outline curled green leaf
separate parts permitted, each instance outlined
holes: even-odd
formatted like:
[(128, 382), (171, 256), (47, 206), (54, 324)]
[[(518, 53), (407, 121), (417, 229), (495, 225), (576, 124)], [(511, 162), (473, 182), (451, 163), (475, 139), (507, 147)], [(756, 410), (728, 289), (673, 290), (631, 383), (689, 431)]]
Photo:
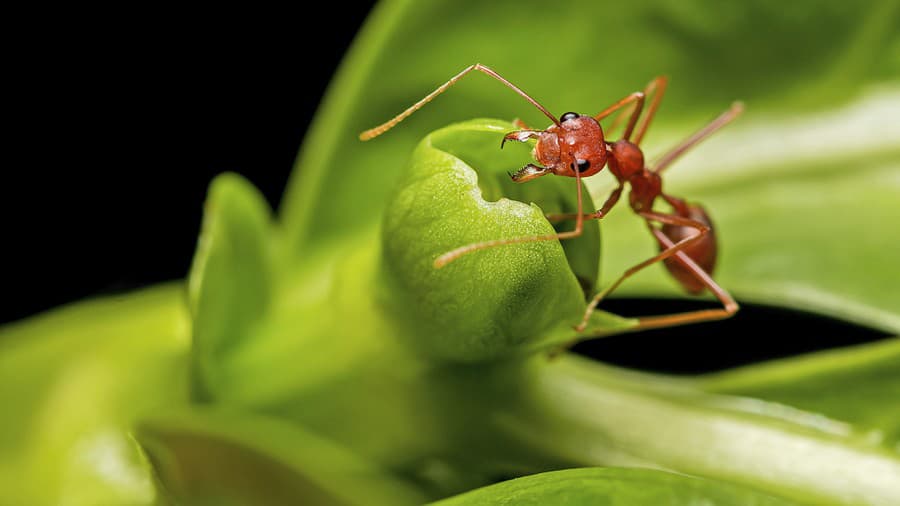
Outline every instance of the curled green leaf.
[[(544, 214), (575, 211), (576, 189), (573, 179), (547, 177), (524, 184), (513, 183), (507, 174), (530, 161), (526, 145), (499, 147), (503, 134), (516, 128), (512, 124), (491, 120), (475, 120), (446, 127), (427, 136), (414, 151), (410, 165), (386, 211), (383, 226), (384, 265), (390, 293), (389, 308), (403, 315), (397, 319), (412, 327), (416, 346), (433, 356), (460, 361), (476, 361), (496, 358), (514, 351), (530, 351), (563, 343), (576, 337), (573, 326), (580, 322), (585, 306), (585, 291), (595, 287), (599, 269), (599, 229), (596, 222), (586, 222), (583, 236), (567, 241), (545, 241), (506, 245), (472, 252), (441, 268), (435, 268), (435, 259), (454, 248), (481, 241), (551, 234), (555, 231)], [(592, 210), (592, 204), (585, 191), (585, 207)], [(559, 226), (572, 227), (570, 222)]]

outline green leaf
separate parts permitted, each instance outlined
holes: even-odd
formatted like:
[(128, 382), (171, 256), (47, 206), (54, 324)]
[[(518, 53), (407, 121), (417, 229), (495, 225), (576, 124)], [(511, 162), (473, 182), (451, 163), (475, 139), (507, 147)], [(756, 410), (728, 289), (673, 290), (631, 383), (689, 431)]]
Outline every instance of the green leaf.
[(412, 344), (437, 357), (471, 362), (560, 345), (575, 339), (574, 326), (580, 322), (586, 302), (582, 285), (591, 289), (598, 275), (599, 235), (596, 221), (585, 222), (585, 235), (569, 241), (545, 241), (501, 246), (470, 253), (439, 269), (433, 263), (441, 254), (463, 245), (488, 240), (554, 234), (554, 230), (543, 214), (575, 211), (575, 181), (550, 177), (524, 184), (512, 183), (506, 173), (519, 169), (529, 158), (523, 146), (500, 151), (497, 146), (504, 133), (516, 128), (508, 123), (478, 120), (446, 127), (427, 136), (417, 148), (386, 211), (383, 227), (384, 262), (389, 282), (387, 300), (397, 320), (409, 327), (405, 334), (413, 337)]
[(248, 182), (236, 174), (223, 174), (212, 182), (205, 207), (204, 222), (189, 279), (189, 294), (193, 322), (192, 379), (196, 395), (203, 400), (220, 395), (222, 367), (221, 363), (253, 335), (255, 325), (264, 318), (271, 302), (273, 288), (272, 255), (272, 229), (269, 209), (262, 195)]
[(341, 505), (381, 505), (420, 504), (425, 497), (413, 486), (387, 474), (377, 467), (337, 444), (311, 433), (292, 423), (272, 417), (210, 409), (194, 408), (186, 411), (153, 417), (139, 425), (136, 437), (147, 452), (160, 483), (175, 504), (242, 505), (294, 504)]
[(496, 413), (496, 422), (518, 436), (524, 445), (571, 461), (569, 465), (597, 465), (658, 467), (743, 485), (810, 504), (835, 505), (875, 504), (891, 505), (900, 503), (900, 454), (861, 431), (819, 414), (764, 400), (704, 393), (691, 381), (600, 365), (576, 356), (564, 356), (548, 364), (535, 361), (531, 382), (518, 387), (510, 408)]
[[(816, 312), (890, 332), (900, 332), (900, 270), (894, 266), (900, 246), (898, 236), (883, 228), (887, 224), (900, 222), (900, 150), (893, 153), (836, 154), (836, 158), (794, 167), (772, 160), (758, 160), (752, 169), (734, 159), (733, 163), (717, 162), (737, 172), (725, 177), (705, 178), (701, 169), (710, 169), (709, 162), (695, 165), (698, 171), (687, 174), (676, 193), (702, 200), (712, 212), (720, 240), (722, 263), (715, 278), (741, 300)], [(608, 250), (609, 269), (616, 272), (654, 253), (652, 242), (632, 218), (622, 213), (603, 222), (604, 230), (612, 245)], [(677, 288), (661, 268), (630, 280), (621, 288), (622, 295), (677, 294)], [(900, 93), (891, 113), (888, 103), (883, 115), (872, 112), (862, 120), (870, 130), (900, 112)], [(681, 176), (680, 165), (671, 170), (672, 181)], [(758, 144), (742, 135), (747, 144)]]
[(144, 414), (187, 403), (187, 369), (184, 359), (189, 347), (188, 320), (184, 305), (183, 284), (169, 284), (122, 296), (108, 297), (67, 306), (0, 329), (0, 398), (4, 414), (0, 419), (0, 504), (64, 504), (79, 505), (114, 504), (154, 504), (159, 498), (144, 459), (128, 432), (133, 421)]
[(804, 356), (758, 364), (707, 376), (701, 379), (700, 386), (710, 391), (769, 400), (823, 415), (833, 420), (822, 419), (821, 423), (828, 423), (837, 430), (847, 433), (857, 433), (863, 438), (900, 453), (900, 347), (900, 339), (895, 339), (843, 349), (825, 351)]
[[(883, 329), (900, 330), (900, 272), (891, 262), (900, 245), (884, 226), (900, 219), (898, 129), (900, 70), (896, 64), (900, 37), (896, 28), (900, 4), (892, 0), (797, 2), (722, 3), (709, 0), (644, 2), (622, 9), (620, 2), (581, 0), (561, 6), (551, 3), (523, 6), (506, 2), (383, 2), (375, 11), (341, 67), (301, 153), (280, 216), (286, 228), (288, 250), (297, 261), (320, 247), (338, 248), (341, 240), (373, 227), (419, 138), (442, 125), (474, 117), (520, 117), (540, 127), (547, 119), (509, 89), (479, 73), (466, 78), (385, 135), (368, 143), (357, 142), (356, 135), (396, 114), (475, 61), (488, 64), (558, 114), (568, 110), (592, 113), (646, 84), (654, 75), (668, 74), (672, 82), (644, 145), (651, 161), (737, 99), (746, 102), (746, 115), (692, 152), (666, 173), (666, 189), (676, 195), (704, 202), (716, 225), (722, 251), (717, 278), (740, 298), (824, 312)], [(654, 253), (655, 243), (622, 203), (603, 224), (606, 229), (604, 268), (608, 280)], [(649, 295), (681, 293), (661, 267), (653, 267), (625, 283), (616, 294)], [(599, 175), (587, 181), (599, 202), (611, 187), (608, 176)]]
[(663, 505), (696, 505), (787, 506), (795, 503), (763, 494), (753, 490), (715, 481), (654, 470), (610, 468), (583, 468), (544, 473), (511, 480), (456, 496), (433, 504), (437, 506), (496, 505), (514, 504), (519, 505), (599, 506), (604, 505), (654, 506)]

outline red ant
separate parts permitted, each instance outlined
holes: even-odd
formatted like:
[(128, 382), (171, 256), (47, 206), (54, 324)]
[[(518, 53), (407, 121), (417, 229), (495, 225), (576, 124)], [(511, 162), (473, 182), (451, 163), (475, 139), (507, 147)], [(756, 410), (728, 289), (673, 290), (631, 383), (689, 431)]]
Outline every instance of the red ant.
[[(546, 115), (554, 123), (544, 130), (533, 129), (516, 119), (519, 130), (506, 134), (501, 142), (537, 139), (532, 155), (540, 165), (528, 164), (510, 176), (515, 182), (524, 182), (548, 174), (575, 178), (577, 190), (577, 214), (547, 215), (548, 220), (575, 219), (574, 230), (552, 234), (493, 240), (465, 245), (440, 255), (434, 263), (437, 269), (470, 252), (510, 244), (573, 238), (581, 235), (584, 220), (604, 218), (618, 201), (626, 183), (630, 185), (629, 203), (633, 211), (643, 218), (658, 244), (660, 253), (628, 269), (614, 282), (595, 296), (587, 306), (582, 320), (574, 329), (583, 331), (597, 305), (626, 279), (647, 266), (662, 261), (672, 276), (691, 294), (698, 294), (708, 288), (724, 306), (720, 308), (638, 318), (638, 329), (652, 328), (727, 318), (740, 308), (731, 295), (711, 278), (717, 255), (715, 236), (710, 218), (702, 206), (662, 193), (660, 173), (685, 152), (736, 118), (743, 111), (743, 105), (737, 101), (726, 111), (661, 157), (652, 169), (646, 166), (640, 144), (658, 108), (667, 85), (667, 78), (662, 76), (654, 78), (643, 91), (630, 94), (594, 116), (568, 112), (557, 118), (534, 99), (490, 68), (474, 63), (388, 122), (360, 133), (360, 140), (369, 140), (385, 132), (443, 92), (473, 70), (482, 72), (506, 85)], [(606, 165), (619, 183), (598, 211), (584, 214), (581, 179), (598, 173)], [(627, 113), (628, 119), (621, 140), (606, 142), (599, 121), (621, 110), (608, 130), (613, 130)], [(653, 204), (659, 196), (673, 208), (669, 213), (654, 211)], [(641, 116), (647, 97), (653, 95), (643, 119)]]

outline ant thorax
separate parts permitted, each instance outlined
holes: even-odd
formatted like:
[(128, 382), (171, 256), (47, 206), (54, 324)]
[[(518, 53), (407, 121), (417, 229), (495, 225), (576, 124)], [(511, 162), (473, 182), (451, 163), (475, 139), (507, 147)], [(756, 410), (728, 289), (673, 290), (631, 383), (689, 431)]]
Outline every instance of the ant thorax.
[(643, 153), (641, 149), (630, 141), (624, 140), (620, 140), (609, 144), (611, 157), (610, 155), (608, 162), (608, 166), (612, 174), (621, 182), (626, 182), (645, 170), (645, 162)]
[(535, 160), (557, 175), (575, 177), (577, 169), (581, 177), (588, 177), (602, 170), (607, 160), (607, 153), (602, 130), (598, 122), (590, 116), (580, 116), (573, 113), (567, 113), (562, 116), (560, 125), (553, 125), (539, 135), (533, 153)]

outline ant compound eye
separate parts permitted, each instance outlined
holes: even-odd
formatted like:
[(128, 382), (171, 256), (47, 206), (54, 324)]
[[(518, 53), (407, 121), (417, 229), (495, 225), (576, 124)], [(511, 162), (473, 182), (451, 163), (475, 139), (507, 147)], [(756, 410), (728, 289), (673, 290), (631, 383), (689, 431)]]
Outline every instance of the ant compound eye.
[(584, 172), (589, 169), (591, 165), (589, 160), (582, 159), (576, 159), (575, 163), (570, 163), (570, 169), (574, 171), (577, 164), (577, 169), (579, 173)]
[(567, 112), (561, 116), (560, 121), (561, 122), (565, 122), (580, 117), (580, 115), (574, 112)]

